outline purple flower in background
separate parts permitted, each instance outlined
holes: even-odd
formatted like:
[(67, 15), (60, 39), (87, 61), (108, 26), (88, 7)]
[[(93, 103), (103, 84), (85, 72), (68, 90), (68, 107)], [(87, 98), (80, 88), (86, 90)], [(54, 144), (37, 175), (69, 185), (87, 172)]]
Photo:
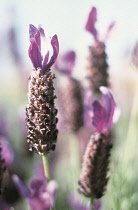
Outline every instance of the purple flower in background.
[(58, 55), (59, 49), (59, 47), (57, 35), (54, 35), (51, 40), (51, 44), (53, 49), (53, 54), (49, 61), (49, 50), (44, 57), (44, 59), (41, 53), (41, 36), (44, 37), (45, 35), (44, 30), (41, 28), (37, 28), (31, 24), (30, 23), (29, 29), (30, 39), (31, 45), (30, 45), (28, 53), (29, 53), (29, 56), (35, 69), (40, 68), (42, 69), (43, 73), (51, 67), (54, 63), (55, 62)]
[(2, 149), (1, 153), (3, 158), (4, 158), (5, 164), (5, 166), (9, 167), (12, 163), (14, 158), (14, 154), (13, 150), (10, 145), (10, 144), (7, 140), (7, 139), (1, 136), (0, 138), (0, 142)]
[(104, 105), (101, 105), (96, 99), (93, 104), (93, 112), (92, 123), (96, 130), (97, 131), (100, 133), (105, 133), (109, 131), (113, 123), (113, 122), (117, 120), (116, 118), (119, 117), (117, 110), (117, 107), (113, 97), (111, 93), (108, 88), (102, 86), (101, 88), (100, 86), (100, 90), (103, 95), (104, 103)]
[[(99, 38), (98, 34), (98, 30), (95, 28), (95, 24), (97, 21), (97, 9), (94, 7), (93, 6), (89, 14), (88, 19), (86, 24), (85, 29), (92, 34), (95, 40), (96, 41), (100, 41)], [(112, 21), (109, 25), (106, 31), (105, 35), (103, 39), (104, 44), (105, 43), (108, 37), (110, 32), (113, 28), (115, 24), (115, 21)]]
[[(84, 203), (81, 201), (79, 197), (72, 194), (72, 195), (69, 196), (69, 202), (73, 210), (90, 210), (91, 209), (90, 204), (90, 202)], [(94, 203), (94, 209), (96, 210), (100, 210), (101, 208), (101, 201), (97, 200), (95, 200)]]
[(73, 51), (67, 51), (64, 55), (58, 58), (55, 65), (56, 69), (63, 73), (70, 75), (72, 74), (75, 64), (76, 57), (76, 53)]
[(19, 189), (20, 192), (25, 199), (28, 203), (30, 207), (31, 210), (49, 210), (53, 207), (56, 193), (57, 189), (57, 183), (53, 180), (49, 182), (45, 181), (45, 179), (32, 179), (32, 181), (30, 183), (30, 190), (27, 188), (19, 178), (18, 176), (14, 175), (13, 174), (13, 179), (15, 183)]
[(88, 19), (86, 24), (85, 29), (92, 34), (95, 40), (99, 39), (98, 38), (97, 35), (98, 37), (98, 32), (96, 28), (95, 29), (95, 24), (97, 20), (97, 9), (94, 7), (93, 6), (89, 14)]

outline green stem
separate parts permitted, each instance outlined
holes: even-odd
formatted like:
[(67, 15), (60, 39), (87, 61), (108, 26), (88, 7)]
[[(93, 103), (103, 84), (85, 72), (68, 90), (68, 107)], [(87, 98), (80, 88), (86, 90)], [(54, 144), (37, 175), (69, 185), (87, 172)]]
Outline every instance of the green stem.
[(72, 185), (72, 192), (73, 190), (75, 194), (76, 191), (78, 180), (80, 168), (80, 155), (79, 146), (79, 142), (75, 134), (76, 133), (70, 133), (69, 135), (70, 137), (69, 141), (70, 159), (70, 170), (72, 181), (71, 179)]
[(48, 160), (46, 155), (43, 155), (42, 157), (44, 169), (44, 172), (47, 179), (50, 180), (50, 172), (49, 167)]
[(94, 199), (95, 198), (91, 197), (91, 210), (94, 210)]
[(138, 84), (136, 84), (134, 96), (133, 101), (132, 108), (130, 116), (129, 125), (127, 134), (126, 143), (124, 154), (124, 158), (126, 165), (127, 168), (133, 161), (134, 155), (136, 151), (137, 139), (138, 135), (137, 128), (138, 109)]

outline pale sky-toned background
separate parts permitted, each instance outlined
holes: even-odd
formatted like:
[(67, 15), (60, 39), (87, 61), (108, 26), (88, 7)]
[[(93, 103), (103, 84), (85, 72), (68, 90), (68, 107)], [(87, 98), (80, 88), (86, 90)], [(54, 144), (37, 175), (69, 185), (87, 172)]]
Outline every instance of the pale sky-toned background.
[[(125, 59), (129, 57), (131, 53), (133, 47), (135, 43), (138, 39), (138, 4), (137, 0), (123, 0), (119, 1), (119, 0), (114, 1), (110, 0), (68, 0), (70, 1), (62, 0), (10, 0), (0, 0), (0, 41), (3, 50), (6, 42), (4, 44), (3, 38), (6, 32), (6, 29), (12, 22), (17, 25), (19, 43), (22, 55), (24, 59), (28, 64), (31, 69), (31, 63), (28, 57), (27, 53), (29, 44), (28, 33), (28, 24), (31, 23), (37, 26), (40, 24), (44, 25), (46, 29), (46, 34), (51, 35), (57, 34), (59, 38), (60, 48), (60, 53), (64, 52), (67, 50), (72, 49), (76, 51), (77, 55), (76, 71), (75, 72), (76, 75), (81, 78), (84, 74), (85, 69), (86, 65), (86, 60), (88, 53), (88, 47), (92, 42), (92, 38), (90, 34), (86, 32), (84, 28), (87, 18), (92, 6), (96, 6), (98, 11), (98, 15), (97, 28), (102, 36), (104, 34), (109, 23), (114, 20), (116, 21), (116, 25), (110, 36), (109, 40), (107, 42), (107, 51), (109, 59), (109, 63), (112, 70), (112, 74), (115, 74), (119, 72), (120, 75), (125, 74)], [(0, 61), (5, 63), (5, 58), (1, 51), (0, 54), (3, 59)], [(128, 58), (127, 60), (128, 64), (129, 62)]]

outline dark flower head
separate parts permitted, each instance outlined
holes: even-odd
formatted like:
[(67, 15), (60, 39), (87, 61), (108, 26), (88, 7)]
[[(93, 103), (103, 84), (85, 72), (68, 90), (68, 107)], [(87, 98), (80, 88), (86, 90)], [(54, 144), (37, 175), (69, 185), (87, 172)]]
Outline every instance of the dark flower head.
[(44, 57), (42, 56), (41, 51), (41, 36), (44, 37), (45, 35), (44, 30), (41, 28), (37, 28), (31, 24), (30, 23), (29, 29), (30, 39), (31, 45), (30, 45), (28, 53), (29, 53), (29, 56), (35, 69), (40, 68), (42, 69), (43, 73), (51, 67), (54, 63), (55, 62), (58, 55), (59, 49), (59, 47), (57, 35), (54, 35), (51, 40), (51, 44), (53, 49), (53, 54), (49, 61), (49, 50)]
[(60, 57), (62, 58), (59, 57), (56, 62), (56, 66), (55, 66), (57, 70), (58, 70), (63, 73), (70, 75), (72, 74), (75, 64), (76, 57), (76, 53), (73, 51), (68, 51), (62, 56)]
[(108, 88), (102, 86), (100, 89), (100, 90), (103, 95), (104, 103), (103, 107), (99, 102), (100, 101), (94, 101), (93, 106), (93, 111), (92, 124), (95, 128), (97, 132), (101, 133), (105, 133), (109, 131), (113, 123), (114, 122), (118, 119), (119, 115), (119, 113), (117, 107), (117, 106), (111, 93), (108, 89)]
[(93, 6), (89, 14), (88, 19), (86, 24), (85, 29), (92, 34), (95, 40), (99, 39), (98, 38), (98, 32), (96, 28), (95, 29), (95, 24), (97, 20), (97, 9), (94, 7)]
[(49, 210), (53, 207), (56, 193), (57, 189), (57, 183), (53, 180), (49, 182), (48, 182), (44, 179), (32, 179), (32, 181), (30, 183), (30, 189), (27, 188), (19, 178), (18, 176), (14, 175), (13, 176), (13, 180), (17, 186), (20, 192), (25, 199), (28, 203), (30, 207), (31, 210)]
[(104, 194), (108, 180), (108, 171), (109, 167), (110, 153), (112, 146), (110, 138), (110, 136), (108, 135), (96, 133), (92, 135), (90, 140), (86, 148), (86, 150), (83, 159), (82, 168), (80, 176), (79, 185), (80, 185), (79, 192), (86, 196), (87, 197), (92, 197), (97, 199), (101, 198)]

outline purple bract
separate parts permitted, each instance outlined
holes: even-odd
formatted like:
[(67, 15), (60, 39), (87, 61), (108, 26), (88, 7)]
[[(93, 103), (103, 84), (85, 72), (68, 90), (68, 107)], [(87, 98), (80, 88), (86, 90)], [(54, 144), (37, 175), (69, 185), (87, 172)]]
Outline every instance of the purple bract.
[(116, 120), (115, 117), (117, 117), (117, 107), (113, 97), (111, 93), (108, 89), (108, 88), (102, 86), (101, 88), (100, 86), (100, 90), (103, 95), (104, 103), (104, 105), (101, 105), (96, 99), (93, 104), (93, 112), (92, 123), (96, 130), (97, 131), (100, 133), (105, 133), (109, 131), (114, 121)]
[(85, 29), (92, 34), (95, 40), (99, 39), (98, 38), (97, 35), (98, 37), (98, 32), (96, 28), (95, 29), (95, 24), (97, 20), (97, 9), (94, 7), (93, 6), (89, 14), (88, 19), (86, 24)]
[(30, 23), (29, 28), (30, 40), (31, 44), (28, 51), (29, 55), (30, 58), (35, 69), (40, 68), (42, 69), (43, 73), (46, 71), (53, 65), (57, 58), (59, 50), (59, 45), (57, 35), (54, 35), (51, 40), (51, 44), (53, 49), (53, 54), (49, 61), (49, 50), (44, 57), (44, 59), (41, 53), (41, 37), (44, 37), (45, 35), (44, 30), (41, 28), (37, 28), (31, 24)]

